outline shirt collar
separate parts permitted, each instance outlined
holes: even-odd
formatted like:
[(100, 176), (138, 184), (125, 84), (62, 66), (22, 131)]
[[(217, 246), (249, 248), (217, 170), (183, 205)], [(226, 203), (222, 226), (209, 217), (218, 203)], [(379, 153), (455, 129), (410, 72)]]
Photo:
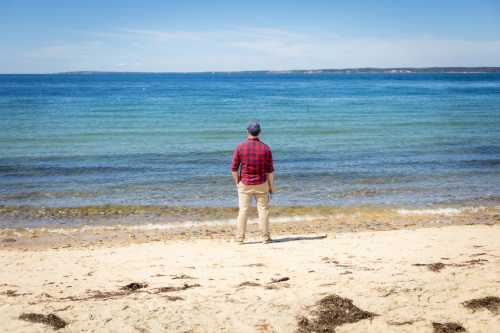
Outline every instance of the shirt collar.
[(251, 137), (247, 138), (247, 140), (258, 141), (260, 141), (258, 137)]

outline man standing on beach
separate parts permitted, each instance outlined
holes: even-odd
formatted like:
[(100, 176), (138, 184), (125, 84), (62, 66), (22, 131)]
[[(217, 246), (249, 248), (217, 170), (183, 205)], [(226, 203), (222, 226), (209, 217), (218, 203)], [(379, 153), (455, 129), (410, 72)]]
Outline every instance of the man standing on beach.
[(236, 148), (233, 154), (231, 169), (233, 178), (238, 190), (239, 204), (239, 212), (237, 222), (237, 242), (242, 245), (245, 237), (248, 212), (253, 197), (256, 198), (257, 207), (263, 243), (272, 243), (269, 230), (269, 197), (273, 190), (273, 164), (272, 153), (270, 147), (259, 140), (259, 135), (261, 131), (260, 124), (256, 121), (251, 121), (247, 127), (247, 140), (240, 143)]

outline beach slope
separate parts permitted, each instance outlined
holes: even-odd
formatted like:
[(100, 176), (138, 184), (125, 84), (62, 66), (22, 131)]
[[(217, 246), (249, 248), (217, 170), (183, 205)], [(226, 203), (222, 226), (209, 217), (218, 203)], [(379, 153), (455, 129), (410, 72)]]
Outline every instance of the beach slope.
[(25, 315), (32, 313), (46, 315), (53, 314), (64, 321), (59, 332), (95, 331), (152, 332), (295, 332), (300, 325), (304, 332), (312, 325), (321, 311), (314, 305), (324, 298), (333, 295), (352, 300), (353, 305), (375, 315), (370, 318), (337, 326), (334, 332), (433, 332), (440, 324), (457, 323), (470, 332), (496, 332), (500, 326), (500, 305), (490, 298), (491, 304), (473, 303), (472, 307), (467, 301), (491, 296), (500, 298), (500, 225), (454, 226), (408, 230), (348, 232), (343, 234), (277, 236), (276, 242), (266, 245), (251, 241), (240, 246), (223, 239), (169, 240), (138, 244), (33, 250), (0, 250), (0, 322), (4, 332), (53, 332), (54, 317), (44, 323), (33, 323), (29, 319), (44, 318)]

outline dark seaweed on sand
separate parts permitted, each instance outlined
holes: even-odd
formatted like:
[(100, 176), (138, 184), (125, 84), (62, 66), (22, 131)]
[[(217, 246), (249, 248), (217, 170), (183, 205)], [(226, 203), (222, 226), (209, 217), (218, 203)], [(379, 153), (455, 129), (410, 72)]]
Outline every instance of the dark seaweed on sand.
[(129, 284), (120, 288), (121, 290), (130, 291), (135, 291), (144, 288), (148, 286), (146, 283), (141, 283), (133, 282)]
[(261, 284), (254, 282), (248, 281), (246, 281), (241, 283), (237, 286), (240, 287), (252, 287), (261, 286)]
[(270, 282), (268, 283), (277, 283), (284, 282), (290, 280), (290, 278), (288, 277), (281, 277), (279, 278), (272, 278)]
[(462, 332), (466, 332), (465, 328), (459, 324), (455, 323), (440, 323), (434, 322), (432, 323), (433, 329), (433, 333), (451, 333)]
[(17, 241), (16, 239), (12, 238), (6, 238), (1, 241), (4, 243), (13, 243)]
[(439, 272), (444, 268), (447, 266), (456, 267), (467, 267), (479, 265), (482, 265), (489, 261), (486, 259), (475, 259), (471, 260), (468, 260), (460, 263), (456, 263), (446, 264), (439, 262), (427, 264), (417, 263), (418, 264), (413, 264), (413, 266), (423, 266), (427, 267), (430, 271), (435, 272)]
[(412, 266), (426, 266), (429, 270), (434, 272), (438, 272), (443, 269), (446, 265), (440, 262), (436, 262), (438, 263), (424, 264), (415, 264)]
[(46, 315), (34, 313), (24, 313), (19, 316), (19, 319), (35, 323), (42, 323), (48, 325), (52, 327), (56, 330), (63, 328), (68, 324), (62, 319), (56, 315), (52, 314)]
[(500, 299), (499, 297), (491, 296), (490, 296), (482, 298), (474, 299), (464, 302), (463, 304), (465, 307), (474, 311), (483, 308), (485, 308), (492, 312), (499, 312), (500, 310)]
[(185, 274), (180, 274), (182, 275), (176, 275), (172, 277), (173, 281), (175, 279), (195, 279), (195, 278)]
[(325, 297), (316, 303), (316, 308), (310, 313), (311, 317), (300, 316), (297, 323), (298, 325), (297, 333), (309, 333), (313, 332), (322, 333), (328, 333), (335, 332), (336, 327), (340, 326), (347, 323), (354, 323), (364, 319), (371, 319), (378, 315), (373, 313), (365, 311), (357, 307), (353, 304), (352, 300), (333, 294)]
[(157, 288), (157, 292), (162, 292), (160, 293), (167, 292), (182, 291), (190, 288), (201, 287), (201, 285), (199, 284), (188, 284), (186, 282), (183, 286), (177, 287), (163, 287)]

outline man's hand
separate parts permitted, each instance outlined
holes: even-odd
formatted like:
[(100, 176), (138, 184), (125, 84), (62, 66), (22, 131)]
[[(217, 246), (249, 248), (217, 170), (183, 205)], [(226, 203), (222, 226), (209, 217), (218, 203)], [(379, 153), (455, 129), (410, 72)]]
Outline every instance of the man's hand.
[(269, 193), (273, 194), (271, 193), (273, 193), (273, 189), (272, 185), (269, 185)]

